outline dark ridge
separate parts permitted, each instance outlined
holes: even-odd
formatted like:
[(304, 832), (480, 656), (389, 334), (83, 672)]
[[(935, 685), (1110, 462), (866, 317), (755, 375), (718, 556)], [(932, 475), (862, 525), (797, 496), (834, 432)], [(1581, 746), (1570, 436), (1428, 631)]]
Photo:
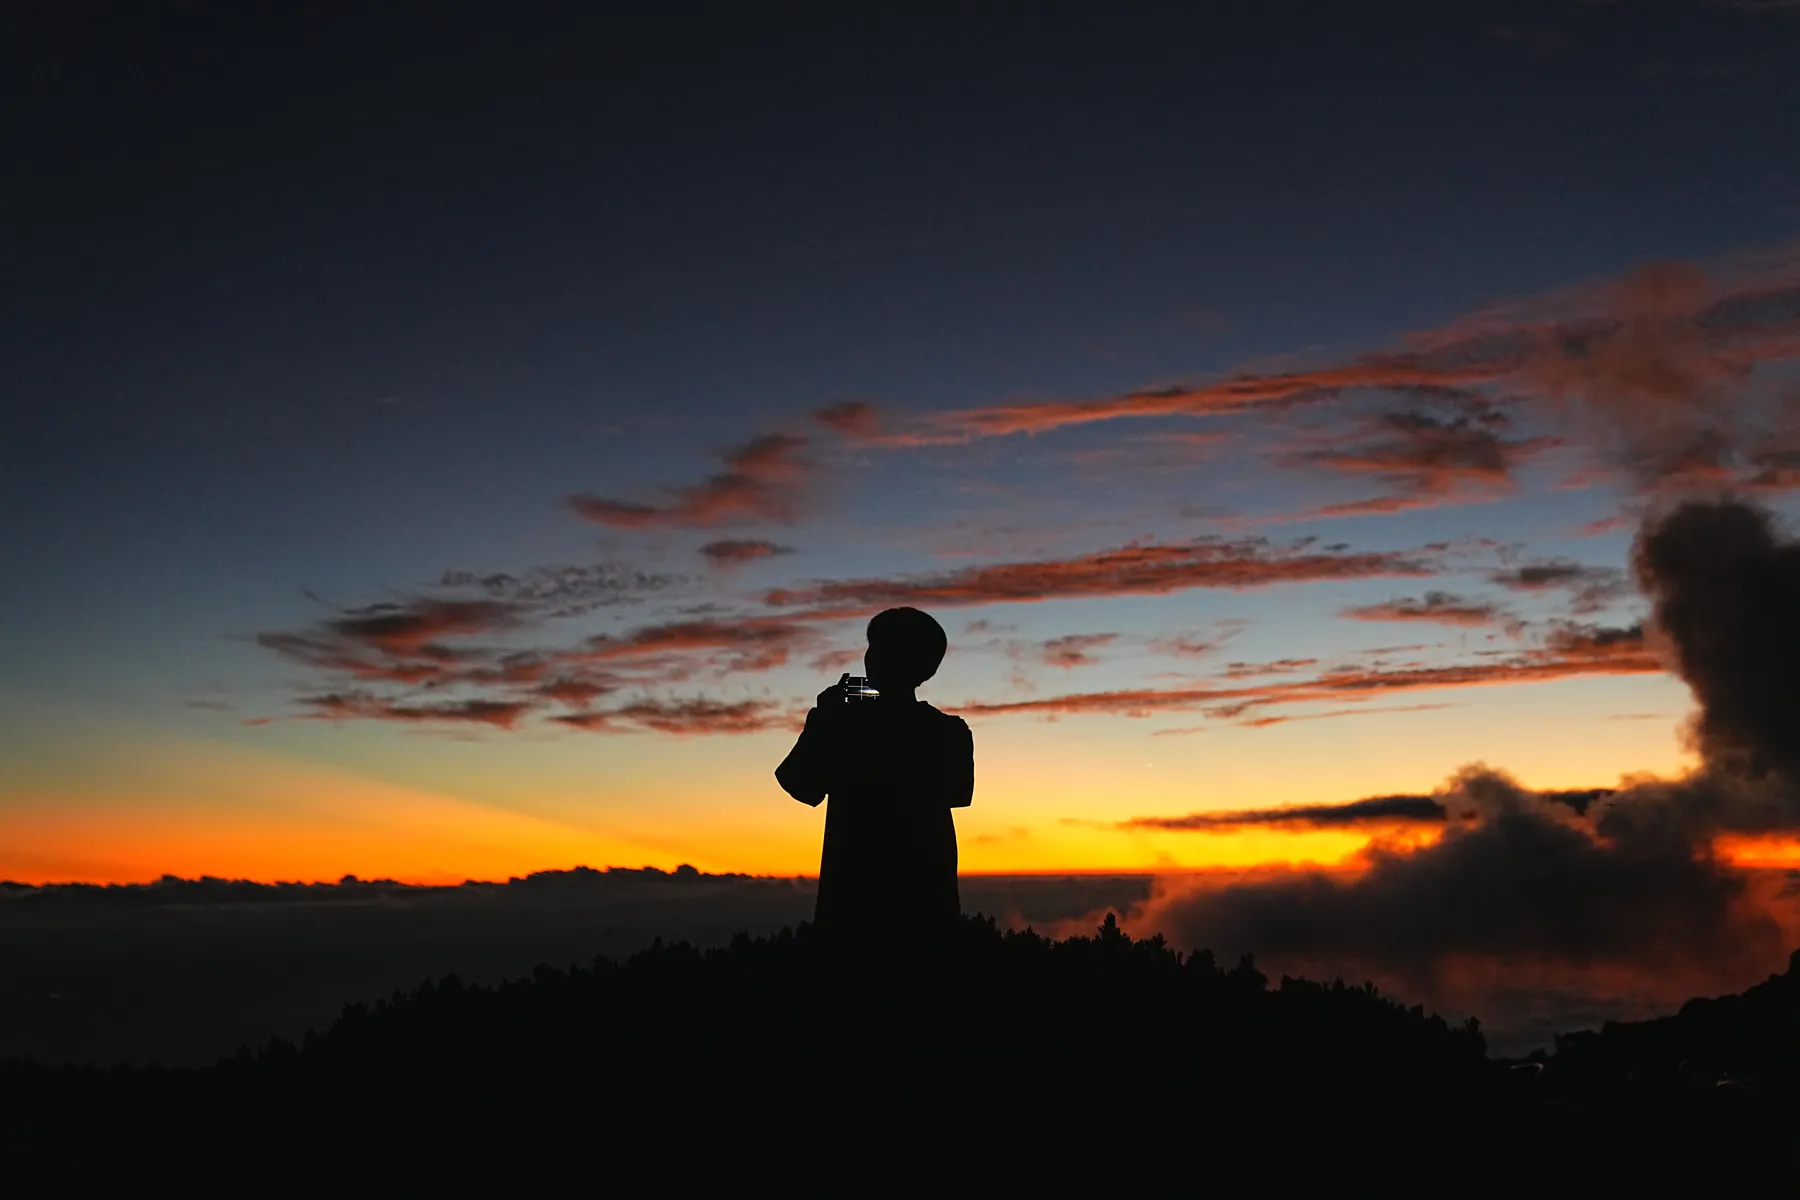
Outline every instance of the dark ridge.
[[(1454, 1024), (1360, 986), (1264, 976), (1249, 955), (1227, 969), (1205, 951), (1179, 955), (1159, 938), (1133, 941), (1109, 918), (1094, 936), (1057, 941), (965, 917), (953, 947), (932, 960), (832, 959), (808, 926), (703, 952), (681, 943), (480, 988), (448, 976), (369, 1004), (350, 1004), (325, 1032), (268, 1042), (202, 1070), (0, 1066), (0, 1127), (15, 1178), (49, 1171), (66, 1191), (101, 1191), (168, 1177), (201, 1184), (263, 1178), (278, 1163), (277, 1190), (310, 1190), (378, 1177), (467, 1185), (478, 1167), (537, 1172), (583, 1163), (618, 1180), (654, 1176), (691, 1183), (715, 1168), (790, 1178), (887, 1179), (915, 1171), (1006, 1170), (1011, 1176), (1177, 1182), (1199, 1167), (1185, 1147), (1218, 1157), (1213, 1171), (1286, 1179), (1357, 1169), (1352, 1153), (1410, 1165), (1455, 1158), (1486, 1181), (1537, 1178), (1678, 1181), (1726, 1179), (1793, 1108), (1792, 972), (1736, 999), (1697, 1002), (1669, 1021), (1562, 1040), (1555, 1055), (1515, 1064), (1491, 1062), (1477, 1021)], [(1627, 1060), (1661, 1064), (1700, 1049), (1715, 1050), (1727, 1073), (1756, 1061), (1756, 1085), (1695, 1087), (1692, 1063), (1637, 1094)], [(1652, 1158), (1633, 1149), (1670, 1138)]]

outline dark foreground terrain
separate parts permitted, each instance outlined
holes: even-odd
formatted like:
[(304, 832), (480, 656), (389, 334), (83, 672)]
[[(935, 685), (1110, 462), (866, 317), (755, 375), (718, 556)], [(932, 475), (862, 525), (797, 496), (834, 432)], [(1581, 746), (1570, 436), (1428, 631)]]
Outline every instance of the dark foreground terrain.
[(959, 1187), (985, 1177), (1089, 1186), (1158, 1182), (1201, 1191), (1229, 1177), (1274, 1188), (1303, 1177), (1364, 1183), (1392, 1192), (1584, 1183), (1710, 1192), (1779, 1172), (1800, 1100), (1800, 977), (1793, 969), (1737, 997), (1693, 1002), (1676, 1017), (1560, 1039), (1555, 1053), (1517, 1064), (1491, 1060), (1475, 1022), (1457, 1027), (1362, 987), (1265, 977), (1248, 958), (1231, 967), (1123, 935), (1110, 920), (1092, 937), (1055, 941), (965, 918), (952, 952), (934, 961), (899, 961), (875, 951), (855, 963), (828, 955), (807, 927), (702, 953), (680, 944), (483, 988), (445, 978), (372, 1005), (350, 1005), (330, 1028), (297, 1044), (278, 1039), (202, 1070), (53, 1067), (18, 1061), (0, 1068), (0, 1141), (10, 1178), (65, 1192), (110, 1192), (162, 1182), (278, 1193), (477, 1185), (598, 1191), (645, 1176), (683, 1187), (721, 1178), (804, 1191), (885, 1190), (919, 1176)]

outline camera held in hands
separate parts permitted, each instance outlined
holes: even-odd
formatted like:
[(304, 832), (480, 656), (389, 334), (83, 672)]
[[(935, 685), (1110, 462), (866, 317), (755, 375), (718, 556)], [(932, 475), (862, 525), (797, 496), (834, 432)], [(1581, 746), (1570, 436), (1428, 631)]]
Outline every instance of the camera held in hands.
[(838, 687), (844, 701), (848, 702), (873, 700), (878, 698), (879, 694), (878, 690), (872, 687), (866, 677), (852, 676), (846, 673), (841, 676)]

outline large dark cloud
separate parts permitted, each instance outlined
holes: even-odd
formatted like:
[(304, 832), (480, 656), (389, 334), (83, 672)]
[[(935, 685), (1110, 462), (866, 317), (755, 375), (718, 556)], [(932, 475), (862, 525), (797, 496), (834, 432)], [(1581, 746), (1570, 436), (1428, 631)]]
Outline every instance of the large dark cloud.
[(1317, 871), (1279, 872), (1262, 879), (1168, 895), (1149, 907), (1145, 919), (1184, 945), (1209, 946), (1225, 954), (1251, 949), (1279, 963), (1371, 971), (1429, 988), (1461, 959), (1583, 970), (1606, 964), (1690, 976), (1695, 968), (1727, 975), (1764, 970), (1786, 957), (1786, 937), (1777, 921), (1757, 903), (1743, 874), (1715, 860), (1704, 846), (1653, 836), (1605, 840), (1576, 815), (1494, 772), (1471, 769), (1433, 799), (1448, 813), (1470, 818), (1446, 823), (1441, 838), (1426, 848), (1405, 851), (1371, 848), (1366, 868), (1352, 877)]
[(1739, 502), (1688, 503), (1642, 533), (1634, 553), (1637, 576), (1653, 602), (1653, 619), (1700, 708), (1694, 727), (1698, 748), (1715, 771), (1761, 779), (1773, 775), (1789, 794), (1800, 781), (1800, 545), (1777, 536), (1768, 513)]
[(1683, 779), (1634, 781), (1610, 793), (1537, 793), (1486, 767), (1465, 769), (1433, 797), (1387, 797), (1353, 804), (1139, 819), (1134, 827), (1201, 831), (1246, 825), (1308, 827), (1441, 821), (1442, 836), (1421, 848), (1400, 848), (1372, 842), (1359, 869), (1272, 871), (1258, 878), (1167, 889), (1135, 916), (1141, 927), (1225, 952), (1256, 950), (1284, 968), (1365, 972), (1442, 1001), (1473, 979), (1558, 980), (1672, 999), (1687, 989), (1740, 987), (1783, 962), (1791, 940), (1769, 892), (1719, 854), (1715, 837), (1733, 830), (1800, 832), (1800, 705), (1793, 686), (1800, 673), (1800, 546), (1777, 533), (1769, 514), (1741, 501), (1687, 501), (1645, 527), (1636, 546), (1635, 574), (1653, 605), (1650, 632), (1569, 625), (1557, 634), (1553, 648), (1569, 662), (1639, 661), (1649, 642), (1662, 648), (1700, 706), (1692, 731), (1702, 764)]

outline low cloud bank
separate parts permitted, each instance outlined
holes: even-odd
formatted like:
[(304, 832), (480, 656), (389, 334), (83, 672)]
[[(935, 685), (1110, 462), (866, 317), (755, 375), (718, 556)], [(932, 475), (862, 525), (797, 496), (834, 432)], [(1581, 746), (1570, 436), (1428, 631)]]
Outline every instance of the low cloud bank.
[[(32, 1056), (47, 1062), (202, 1064), (278, 1033), (292, 1039), (329, 1024), (347, 1001), (367, 1001), (451, 972), (477, 983), (527, 975), (539, 963), (561, 966), (632, 953), (658, 939), (722, 946), (736, 933), (768, 934), (811, 918), (815, 880), (708, 874), (684, 866), (671, 873), (651, 868), (544, 872), (513, 880), (434, 887), (350, 878), (334, 883), (261, 883), (210, 878), (118, 886), (0, 884), (0, 1059)], [(961, 883), (965, 908), (1019, 927), (1049, 928), (1097, 908), (1138, 906), (1150, 896), (1150, 878), (1142, 876), (968, 877)]]

